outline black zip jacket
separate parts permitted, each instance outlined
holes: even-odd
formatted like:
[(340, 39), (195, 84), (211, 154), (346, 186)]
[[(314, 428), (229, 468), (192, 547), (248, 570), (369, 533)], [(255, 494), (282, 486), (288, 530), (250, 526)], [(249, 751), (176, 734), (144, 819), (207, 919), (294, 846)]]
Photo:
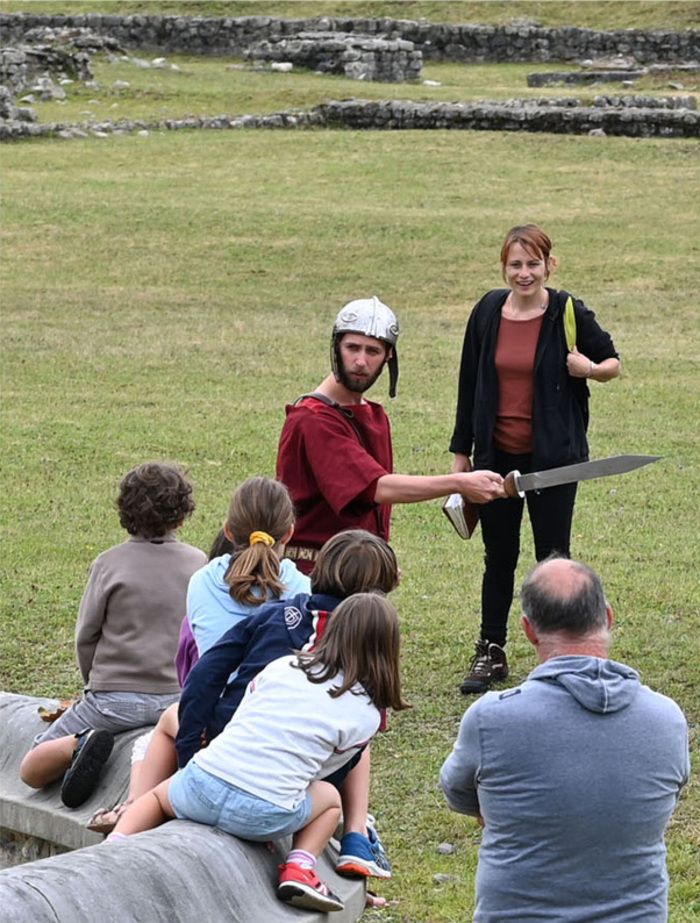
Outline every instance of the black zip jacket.
[[(568, 351), (565, 338), (563, 316), (568, 293), (548, 288), (549, 304), (544, 316), (535, 356), (532, 422), (533, 432), (532, 469), (542, 470), (587, 460), (588, 388), (586, 380), (573, 378), (568, 373), (566, 363)], [(451, 452), (473, 455), (473, 466), (480, 469), (492, 468), (494, 455), (493, 433), (498, 409), (499, 388), (495, 363), (495, 353), (502, 307), (510, 290), (500, 289), (487, 292), (475, 306), (467, 323), (461, 360), (455, 429), (449, 447)], [(618, 356), (610, 336), (596, 321), (594, 312), (587, 308), (581, 300), (574, 298), (578, 350), (596, 363)]]

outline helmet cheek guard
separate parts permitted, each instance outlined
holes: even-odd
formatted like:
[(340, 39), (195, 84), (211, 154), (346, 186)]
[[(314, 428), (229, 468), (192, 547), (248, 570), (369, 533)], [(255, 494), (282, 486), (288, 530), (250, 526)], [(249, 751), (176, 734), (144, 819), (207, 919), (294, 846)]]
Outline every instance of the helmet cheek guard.
[(381, 340), (390, 347), (390, 355), (386, 361), (389, 371), (389, 397), (395, 398), (399, 373), (398, 360), (396, 345), (399, 333), (399, 325), (396, 317), (389, 307), (379, 300), (375, 295), (370, 298), (358, 299), (347, 303), (337, 315), (333, 328), (331, 342), (331, 365), (334, 376), (338, 381), (340, 364), (339, 345), (341, 337), (346, 333), (355, 333)]

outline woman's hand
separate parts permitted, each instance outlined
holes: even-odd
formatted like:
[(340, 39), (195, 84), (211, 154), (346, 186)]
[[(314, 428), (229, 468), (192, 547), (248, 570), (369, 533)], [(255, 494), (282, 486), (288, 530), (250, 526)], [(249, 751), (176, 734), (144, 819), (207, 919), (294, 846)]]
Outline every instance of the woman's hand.
[(590, 378), (596, 366), (594, 362), (579, 352), (576, 346), (567, 354), (567, 369), (570, 376), (576, 378)]
[(468, 455), (460, 453), (455, 453), (453, 461), (452, 469), (452, 473), (469, 472), (473, 470), (471, 461)]
[(599, 363), (594, 362), (582, 354), (575, 347), (567, 356), (567, 369), (570, 376), (577, 378), (586, 378), (601, 382), (606, 382), (618, 376), (620, 372), (620, 361), (616, 358), (608, 358)]

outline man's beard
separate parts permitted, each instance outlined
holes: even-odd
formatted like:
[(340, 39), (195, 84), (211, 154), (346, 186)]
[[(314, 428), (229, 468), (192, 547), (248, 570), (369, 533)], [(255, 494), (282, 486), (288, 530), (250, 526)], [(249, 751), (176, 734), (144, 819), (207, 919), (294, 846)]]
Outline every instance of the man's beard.
[(337, 362), (338, 374), (337, 372), (339, 382), (349, 391), (355, 393), (363, 393), (371, 388), (378, 378), (383, 370), (385, 362), (372, 376), (359, 379), (353, 379), (346, 369), (340, 356), (338, 356)]

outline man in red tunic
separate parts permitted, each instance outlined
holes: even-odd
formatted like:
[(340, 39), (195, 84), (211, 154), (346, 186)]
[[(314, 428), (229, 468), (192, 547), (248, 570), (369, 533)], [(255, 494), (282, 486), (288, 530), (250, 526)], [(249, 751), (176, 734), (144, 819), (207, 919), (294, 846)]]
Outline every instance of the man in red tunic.
[(278, 449), (277, 476), (289, 489), (297, 514), (294, 537), (285, 552), (303, 572), (310, 572), (319, 549), (328, 538), (345, 529), (364, 529), (389, 540), (391, 504), (424, 501), (458, 492), (473, 503), (484, 503), (503, 496), (502, 476), (487, 470), (430, 476), (394, 475), (390, 423), (382, 406), (363, 397), (388, 364), (390, 379), (390, 397), (395, 396), (398, 371), (396, 344), (399, 332), (397, 318), (376, 296), (349, 302), (338, 314), (333, 328), (331, 344), (331, 372), (313, 393), (288, 406)]

